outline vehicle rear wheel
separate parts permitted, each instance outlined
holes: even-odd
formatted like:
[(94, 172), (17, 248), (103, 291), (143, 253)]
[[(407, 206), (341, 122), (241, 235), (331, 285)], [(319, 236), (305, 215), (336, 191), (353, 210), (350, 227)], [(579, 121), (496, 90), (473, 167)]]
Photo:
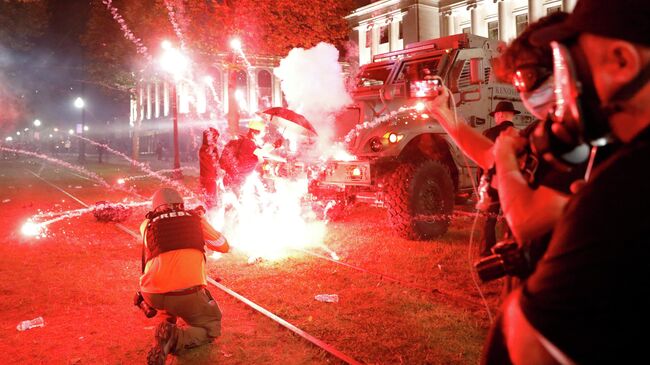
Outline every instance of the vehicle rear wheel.
[(437, 237), (447, 232), (453, 210), (455, 195), (453, 181), (447, 167), (438, 161), (429, 160), (418, 164), (404, 164), (397, 167), (387, 179), (385, 191), (386, 195), (385, 202), (388, 209), (388, 220), (395, 231), (404, 238), (415, 240), (425, 240)]

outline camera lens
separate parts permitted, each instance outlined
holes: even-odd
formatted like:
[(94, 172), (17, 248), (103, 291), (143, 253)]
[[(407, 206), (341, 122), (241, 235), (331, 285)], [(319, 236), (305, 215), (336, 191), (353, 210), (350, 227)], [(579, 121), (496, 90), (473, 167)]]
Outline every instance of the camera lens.
[(482, 282), (486, 282), (498, 279), (506, 275), (506, 271), (503, 260), (501, 255), (492, 255), (480, 260), (474, 265), (478, 275)]

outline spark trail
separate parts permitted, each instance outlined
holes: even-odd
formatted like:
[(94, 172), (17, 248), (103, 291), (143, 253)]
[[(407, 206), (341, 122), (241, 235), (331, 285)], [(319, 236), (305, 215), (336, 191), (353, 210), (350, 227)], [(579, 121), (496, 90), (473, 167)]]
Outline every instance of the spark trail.
[[(37, 214), (31, 217), (25, 222), (21, 228), (22, 234), (39, 238), (44, 238), (47, 234), (47, 227), (51, 224), (68, 219), (81, 216), (85, 214), (112, 208), (125, 208), (146, 206), (150, 204), (150, 202), (146, 201), (144, 202), (112, 203), (108, 203), (98, 204), (84, 208), (59, 212), (45, 212)], [(40, 220), (45, 218), (51, 218), (46, 220), (42, 221)]]
[[(179, 23), (177, 18), (183, 18), (182, 9), (182, 2), (180, 5), (181, 10), (177, 12), (174, 8), (174, 4), (169, 0), (165, 0), (164, 3), (167, 9), (169, 19), (174, 31), (180, 42), (181, 50), (186, 50), (186, 42)], [(177, 1), (176, 3), (177, 7), (179, 4)]]
[(93, 140), (77, 135), (71, 135), (88, 142), (98, 147), (103, 148), (108, 151), (116, 155), (121, 157), (135, 166), (136, 166), (149, 175), (157, 178), (163, 182), (172, 186), (180, 190), (183, 194), (192, 198), (198, 200), (198, 197), (190, 190), (186, 186), (150, 169), (146, 164), (134, 160), (123, 153), (115, 150), (104, 144), (99, 143)]
[(0, 150), (15, 153), (17, 153), (45, 160), (52, 163), (56, 164), (75, 171), (87, 177), (101, 185), (104, 187), (111, 189), (111, 185), (106, 182), (105, 180), (95, 173), (88, 170), (82, 167), (74, 165), (64, 161), (52, 158), (48, 156), (34, 152), (16, 149), (0, 146)]
[(136, 37), (130, 29), (116, 7), (112, 4), (112, 0), (102, 0), (102, 2), (110, 12), (112, 14), (113, 18), (118, 24), (123, 32), (124, 37), (131, 42), (136, 46), (137, 52), (144, 56), (147, 60), (151, 61), (152, 58), (148, 51), (147, 47), (143, 43), (141, 39)]

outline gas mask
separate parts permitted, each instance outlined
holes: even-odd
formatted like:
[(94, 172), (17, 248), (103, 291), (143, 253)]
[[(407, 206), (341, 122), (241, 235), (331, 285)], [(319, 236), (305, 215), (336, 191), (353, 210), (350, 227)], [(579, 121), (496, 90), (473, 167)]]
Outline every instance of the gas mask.
[(513, 73), (512, 82), (522, 101), (525, 106), (537, 119), (544, 120), (553, 106), (555, 101), (553, 89), (554, 85), (553, 78), (553, 73), (551, 69), (545, 65), (535, 62), (519, 64)]
[(555, 101), (554, 86), (554, 80), (552, 76), (545, 80), (540, 86), (533, 90), (528, 92), (526, 91), (521, 91), (520, 95), (522, 102), (528, 111), (537, 119), (544, 120), (547, 116), (554, 105)]
[(531, 146), (534, 153), (542, 158), (560, 171), (568, 171), (575, 166), (585, 162), (591, 157), (595, 156), (596, 147), (605, 145), (612, 140), (608, 120), (609, 115), (602, 106), (594, 86), (590, 68), (582, 51), (577, 45), (572, 48), (573, 54), (566, 45), (556, 42), (550, 42), (553, 54), (553, 77), (547, 83), (552, 83), (552, 89), (554, 104), (547, 115), (530, 136)]
[(576, 44), (569, 46), (556, 42), (551, 42), (553, 57), (553, 82), (554, 106), (548, 116), (531, 135), (531, 146), (536, 154), (552, 164), (565, 168), (585, 162), (589, 158), (594, 156), (597, 147), (606, 145), (614, 141), (609, 122), (611, 115), (621, 111), (623, 103), (633, 97), (650, 79), (650, 63), (633, 80), (619, 89), (605, 103), (601, 102), (594, 85), (591, 68), (581, 47)]

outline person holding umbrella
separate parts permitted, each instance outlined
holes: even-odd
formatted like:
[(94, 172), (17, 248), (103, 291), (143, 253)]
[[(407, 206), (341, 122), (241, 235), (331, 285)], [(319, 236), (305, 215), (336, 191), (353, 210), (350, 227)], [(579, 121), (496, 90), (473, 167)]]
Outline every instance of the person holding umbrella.
[(224, 182), (225, 187), (237, 191), (243, 185), (247, 178), (255, 169), (262, 160), (261, 154), (266, 128), (264, 121), (260, 118), (254, 118), (249, 122), (247, 134), (239, 136), (229, 141), (224, 148), (220, 160), (219, 158), (220, 167), (225, 171)]

